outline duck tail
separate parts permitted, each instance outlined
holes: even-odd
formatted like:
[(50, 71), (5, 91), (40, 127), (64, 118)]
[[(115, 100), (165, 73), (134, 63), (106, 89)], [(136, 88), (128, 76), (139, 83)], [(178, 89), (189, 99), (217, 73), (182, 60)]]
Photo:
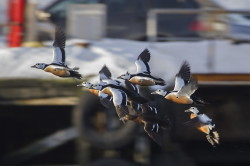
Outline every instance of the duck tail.
[(76, 67), (73, 68), (73, 70), (79, 70), (80, 68), (76, 66)]
[(70, 70), (69, 72), (70, 72), (71, 77), (73, 77), (78, 79), (82, 79), (83, 77), (80, 73), (74, 70)]
[(160, 81), (156, 81), (155, 84), (158, 85), (165, 86), (166, 85), (164, 80), (158, 80)]
[(217, 131), (213, 131), (209, 133), (206, 137), (209, 143), (214, 147), (216, 147), (216, 144), (219, 144), (219, 135)]
[(194, 96), (192, 96), (194, 103), (194, 104), (199, 105), (207, 105), (210, 104), (206, 101), (198, 97)]

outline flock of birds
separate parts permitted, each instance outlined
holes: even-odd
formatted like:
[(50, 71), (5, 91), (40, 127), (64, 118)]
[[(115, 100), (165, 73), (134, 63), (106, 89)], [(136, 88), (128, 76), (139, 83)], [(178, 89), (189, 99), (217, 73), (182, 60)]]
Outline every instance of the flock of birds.
[[(148, 100), (140, 95), (138, 86), (148, 86), (159, 85), (164, 86), (165, 82), (163, 79), (152, 76), (148, 62), (150, 61), (150, 53), (148, 49), (145, 49), (138, 57), (135, 63), (137, 70), (135, 74), (126, 73), (118, 77), (118, 79), (122, 79), (123, 82), (112, 78), (111, 72), (105, 64), (99, 72), (99, 82), (94, 84), (87, 82), (83, 82), (82, 84), (78, 85), (87, 89), (92, 93), (96, 95), (100, 98), (100, 102), (107, 108), (114, 107), (120, 120), (125, 123), (128, 121), (132, 121), (144, 125), (144, 130), (154, 141), (160, 145), (163, 145), (163, 139), (159, 133), (170, 126), (169, 120), (158, 115), (157, 108), (150, 105)], [(180, 104), (187, 104), (202, 105), (207, 103), (194, 95), (193, 94), (198, 88), (197, 82), (191, 75), (189, 62), (184, 61), (179, 71), (176, 75), (174, 89), (170, 91), (166, 91), (162, 89), (158, 89), (150, 94), (157, 94), (162, 96), (167, 100)], [(38, 63), (31, 67), (44, 70), (46, 72), (48, 72), (60, 77), (70, 77), (78, 79), (82, 79), (82, 75), (78, 71), (79, 67), (69, 68), (65, 61), (65, 42), (66, 38), (64, 32), (61, 28), (57, 27), (55, 33), (55, 39), (53, 45), (54, 48), (53, 53), (53, 60), (51, 64)], [(208, 141), (214, 148), (219, 142), (219, 134), (215, 129), (215, 125), (209, 117), (205, 114), (199, 114), (199, 110), (195, 107), (191, 107), (184, 112), (190, 112), (190, 120), (184, 124), (197, 128), (201, 133), (205, 133)]]

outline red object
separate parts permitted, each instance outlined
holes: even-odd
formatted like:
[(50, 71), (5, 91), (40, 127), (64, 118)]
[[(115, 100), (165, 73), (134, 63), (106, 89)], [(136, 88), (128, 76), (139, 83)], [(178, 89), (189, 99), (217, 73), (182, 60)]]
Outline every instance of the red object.
[(8, 42), (8, 46), (11, 47), (19, 47), (21, 44), (22, 40), (23, 26), (24, 20), (24, 16), (25, 0), (9, 0), (8, 8), (9, 26)]
[(194, 23), (193, 21), (189, 27), (190, 30), (195, 31), (207, 31), (208, 29), (209, 28), (205, 25), (203, 25), (205, 24), (199, 21), (194, 21)]

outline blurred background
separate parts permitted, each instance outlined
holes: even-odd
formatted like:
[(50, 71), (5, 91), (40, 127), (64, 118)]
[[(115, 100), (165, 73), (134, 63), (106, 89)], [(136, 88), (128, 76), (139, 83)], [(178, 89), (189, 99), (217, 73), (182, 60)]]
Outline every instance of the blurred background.
[[(185, 166), (242, 165), (250, 165), (250, 98), (250, 44), (250, 0), (229, 0), (225, 1), (215, 0), (0, 0), (0, 126), (2, 133), (0, 139), (0, 165), (15, 165), (64, 166), (79, 165), (103, 166), (107, 165), (142, 166), (147, 165), (168, 166)], [(126, 72), (135, 73), (136, 68), (134, 62), (138, 55), (146, 48), (150, 49), (151, 57), (149, 64), (153, 75), (163, 78), (167, 83), (165, 89), (169, 90), (173, 89), (174, 78), (184, 60), (190, 62), (192, 75), (198, 80), (199, 86), (196, 94), (211, 104), (204, 106), (198, 106), (199, 110), (212, 118), (220, 135), (220, 144), (215, 149), (208, 143), (204, 135), (197, 130), (184, 125), (189, 118), (188, 114), (183, 112), (191, 105), (179, 105), (150, 94), (155, 88), (140, 87), (142, 95), (150, 100), (152, 105), (157, 107), (160, 115), (169, 117), (172, 127), (163, 134), (164, 146), (160, 147), (147, 136), (142, 127), (131, 122), (124, 125), (119, 121), (114, 110), (107, 110), (102, 106), (97, 98), (86, 90), (75, 86), (84, 81), (96, 82), (98, 78), (97, 74), (104, 64), (108, 66), (114, 78)], [(78, 66), (85, 80), (79, 80), (59, 78), (43, 71), (29, 68), (39, 62), (50, 63), (52, 58), (54, 32), (57, 25), (65, 30), (67, 37), (66, 46), (67, 64), (71, 67)]]

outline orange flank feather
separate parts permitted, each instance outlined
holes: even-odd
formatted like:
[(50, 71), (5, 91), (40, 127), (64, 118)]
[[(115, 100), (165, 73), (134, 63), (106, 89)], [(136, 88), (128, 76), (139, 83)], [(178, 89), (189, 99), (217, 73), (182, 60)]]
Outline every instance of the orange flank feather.
[(198, 131), (199, 130), (204, 133), (209, 134), (210, 132), (209, 128), (206, 124), (205, 126), (198, 127)]
[(105, 93), (111, 96), (112, 96), (112, 94), (109, 89), (110, 88), (104, 88), (101, 92)]
[(184, 96), (181, 96), (177, 98), (174, 94), (169, 94), (171, 95), (167, 95), (165, 98), (179, 104), (191, 104), (192, 102), (190, 99)]
[(154, 81), (152, 80), (143, 79), (139, 79), (135, 77), (131, 78), (129, 81), (132, 83), (143, 86), (148, 86), (155, 85)]
[(98, 94), (99, 90), (93, 89), (89, 89), (90, 92), (97, 96), (98, 96)]
[(69, 70), (68, 72), (66, 69), (56, 69), (51, 66), (49, 66), (45, 68), (44, 71), (49, 72), (57, 76), (63, 77), (67, 77), (70, 76)]
[(190, 119), (192, 119), (196, 117), (197, 117), (197, 115), (192, 113), (191, 115), (190, 113)]

